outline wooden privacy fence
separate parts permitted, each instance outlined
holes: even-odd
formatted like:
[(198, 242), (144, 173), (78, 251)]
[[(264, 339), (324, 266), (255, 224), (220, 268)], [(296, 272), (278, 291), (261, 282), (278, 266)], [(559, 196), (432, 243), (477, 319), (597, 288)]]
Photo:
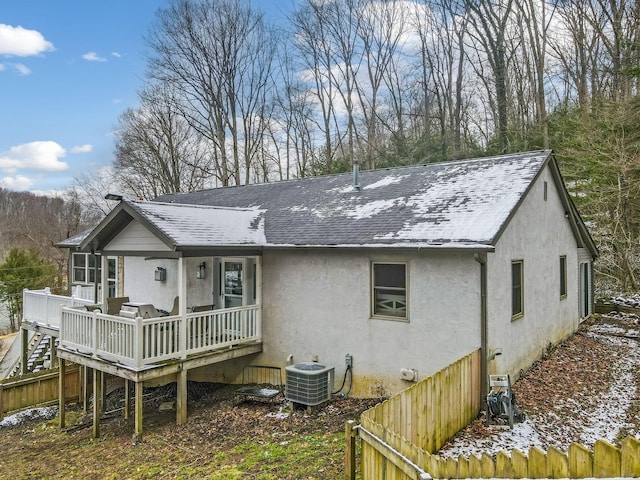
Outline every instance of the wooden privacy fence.
[[(346, 474), (348, 479), (355, 479), (355, 440), (356, 434), (362, 441), (361, 470), (363, 479), (388, 478), (418, 478), (427, 471), (415, 467), (422, 464), (426, 455), (436, 451), (450, 438), (476, 418), (480, 410), (481, 396), (480, 370), (481, 366), (480, 350), (476, 350), (442, 370), (361, 414), (361, 425), (351, 428), (347, 425)], [(416, 476), (393, 476), (402, 472), (406, 475), (408, 471), (416, 472)]]
[(436, 478), (581, 478), (640, 477), (640, 440), (629, 436), (619, 448), (603, 440), (597, 441), (592, 450), (574, 442), (566, 453), (554, 447), (545, 452), (535, 447), (524, 453), (514, 448), (511, 454), (501, 451), (495, 455), (465, 456), (441, 458), (435, 454), (448, 439), (471, 422), (479, 414), (481, 400), (480, 383), (480, 352), (476, 351), (432, 376), (363, 413), (358, 426), (352, 421), (346, 423), (346, 448), (345, 479), (352, 480), (356, 479), (356, 440), (361, 440), (360, 474), (363, 480), (383, 478), (389, 480)]
[(576, 443), (571, 444), (567, 453), (552, 446), (545, 452), (535, 447), (531, 448), (527, 454), (515, 449), (509, 454), (502, 450), (493, 456), (487, 455), (441, 459), (433, 455), (429, 463), (429, 473), (436, 478), (588, 478), (592, 477), (601, 478), (634, 477), (640, 476), (640, 441), (634, 437), (628, 437), (619, 448), (603, 440), (598, 440), (592, 450)]
[(446, 441), (477, 417), (481, 407), (480, 349), (457, 361), (430, 377), (426, 378), (382, 403), (364, 412), (362, 417), (381, 425), (411, 442), (420, 448), (432, 453), (440, 449)]
[(640, 477), (640, 440), (629, 436), (619, 448), (603, 440), (596, 441), (593, 450), (576, 443), (571, 444), (567, 453), (552, 447), (546, 452), (534, 447), (526, 454), (516, 449), (509, 454), (501, 450), (495, 455), (465, 456), (441, 458), (422, 449), (380, 425), (363, 418), (361, 424), (356, 426), (348, 422), (346, 427), (347, 449), (346, 478), (350, 480), (355, 478), (355, 460), (350, 462), (350, 458), (355, 459), (355, 447), (356, 437), (361, 438), (361, 479), (380, 479), (395, 480), (434, 478), (451, 479), (477, 478), (598, 478)]
[[(0, 382), (0, 419), (8, 412), (36, 406), (56, 403), (59, 397), (59, 377), (58, 368), (48, 371), (25, 375), (17, 378), (10, 378)], [(80, 368), (76, 366), (66, 369), (65, 380), (65, 399), (70, 400), (76, 400), (80, 398), (81, 387)]]

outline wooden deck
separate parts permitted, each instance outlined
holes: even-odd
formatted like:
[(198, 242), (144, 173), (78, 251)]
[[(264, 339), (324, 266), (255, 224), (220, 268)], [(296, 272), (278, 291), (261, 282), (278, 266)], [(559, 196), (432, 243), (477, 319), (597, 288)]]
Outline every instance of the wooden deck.
[[(142, 437), (142, 390), (144, 382), (162, 377), (166, 377), (177, 382), (176, 420), (179, 425), (187, 420), (187, 379), (189, 370), (262, 352), (261, 306), (254, 305), (152, 318), (133, 318), (104, 314), (100, 310), (88, 311), (86, 307), (91, 301), (76, 298), (57, 296), (44, 291), (25, 291), (25, 321), (22, 328), (49, 331), (60, 339), (57, 355), (59, 362), (59, 392), (65, 392), (65, 372), (68, 361), (94, 371), (93, 382), (94, 437), (99, 437), (103, 378), (106, 373), (125, 379), (126, 390), (130, 381), (135, 383), (135, 437)], [(65, 427), (65, 401), (59, 400), (60, 427)], [(125, 411), (128, 416), (128, 405)]]

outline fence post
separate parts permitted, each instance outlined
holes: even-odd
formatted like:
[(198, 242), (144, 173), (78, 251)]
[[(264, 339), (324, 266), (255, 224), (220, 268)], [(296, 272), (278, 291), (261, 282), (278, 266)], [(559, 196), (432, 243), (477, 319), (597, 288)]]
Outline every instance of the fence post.
[(43, 313), (45, 317), (45, 321), (46, 325), (50, 325), (49, 310), (49, 299), (51, 294), (50, 289), (49, 287), (45, 287), (44, 291), (45, 293), (45, 300), (44, 311)]
[(143, 365), (143, 352), (144, 348), (143, 327), (143, 321), (142, 317), (135, 317), (134, 334), (134, 362), (137, 368), (141, 368)]
[(187, 319), (186, 315), (187, 314), (183, 315), (179, 313), (180, 318), (179, 323), (178, 335), (179, 335), (178, 339), (178, 343), (180, 351), (180, 358), (186, 359), (187, 355)]
[(98, 352), (99, 347), (98, 328), (97, 313), (95, 311), (90, 313), (90, 316), (92, 320), (92, 352), (95, 356)]
[(3, 399), (4, 391), (4, 387), (1, 383), (0, 386), (0, 419), (1, 421), (4, 417), (4, 404)]
[(354, 430), (355, 424), (355, 420), (347, 420), (345, 426), (345, 440), (346, 444), (345, 453), (345, 480), (356, 480), (356, 436), (357, 432)]

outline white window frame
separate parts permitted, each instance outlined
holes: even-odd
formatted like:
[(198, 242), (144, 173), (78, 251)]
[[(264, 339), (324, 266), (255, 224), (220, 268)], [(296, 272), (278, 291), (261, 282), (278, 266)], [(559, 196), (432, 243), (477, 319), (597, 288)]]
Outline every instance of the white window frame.
[[(100, 268), (101, 264), (97, 256), (93, 266), (90, 266), (90, 260), (94, 256), (89, 253), (72, 253), (71, 267), (72, 277), (71, 275), (72, 284), (77, 284), (92, 285), (96, 283), (100, 283)], [(76, 266), (76, 258), (79, 258), (84, 256), (84, 266)], [(79, 271), (82, 270), (84, 274), (84, 280), (80, 280), (76, 278), (76, 271)], [(90, 272), (93, 272), (94, 280), (90, 280)]]
[[(372, 261), (370, 269), (371, 289), (370, 287), (371, 305), (371, 318), (407, 322), (409, 321), (409, 268), (407, 262), (389, 261)], [(375, 271), (377, 265), (401, 265), (404, 267), (405, 283), (405, 288), (397, 287), (379, 286), (375, 285), (376, 276)], [(379, 307), (376, 304), (376, 291), (379, 289), (390, 290), (404, 293), (403, 295), (397, 294), (398, 297), (403, 296), (403, 301), (399, 298), (394, 299), (390, 299), (392, 307), (390, 310), (404, 310), (404, 316), (396, 315), (386, 315), (377, 311)], [(404, 303), (404, 308), (396, 308), (396, 304), (401, 304)]]

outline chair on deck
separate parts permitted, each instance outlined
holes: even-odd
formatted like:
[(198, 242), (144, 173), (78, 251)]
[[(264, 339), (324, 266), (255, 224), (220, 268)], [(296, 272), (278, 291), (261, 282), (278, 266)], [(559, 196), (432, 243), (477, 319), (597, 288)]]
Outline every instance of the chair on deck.
[(150, 318), (156, 318), (161, 316), (161, 313), (151, 304), (145, 304), (138, 307), (138, 316), (139, 316), (145, 319)]
[(169, 316), (174, 316), (179, 314), (179, 298), (177, 295), (174, 299), (172, 308), (170, 312), (169, 311)]
[(107, 309), (106, 313), (110, 315), (119, 315), (120, 309), (121, 311), (123, 303), (129, 302), (129, 296), (123, 297), (111, 297), (107, 299)]

